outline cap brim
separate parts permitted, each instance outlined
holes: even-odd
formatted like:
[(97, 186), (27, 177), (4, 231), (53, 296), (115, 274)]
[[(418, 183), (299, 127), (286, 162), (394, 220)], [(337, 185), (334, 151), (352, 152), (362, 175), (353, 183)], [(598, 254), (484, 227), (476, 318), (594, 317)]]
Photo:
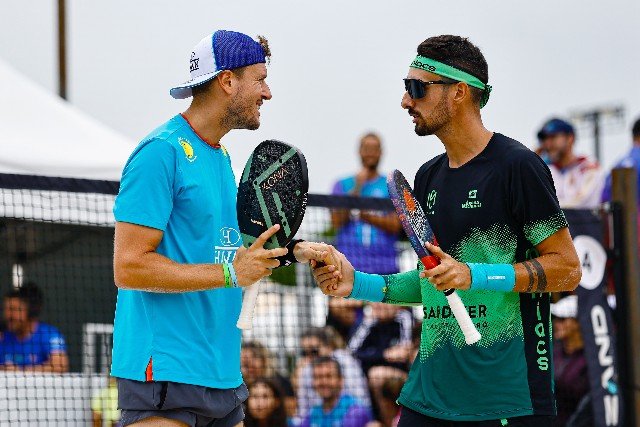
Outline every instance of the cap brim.
[(192, 88), (196, 86), (200, 85), (212, 79), (218, 75), (222, 70), (221, 70), (210, 73), (204, 74), (182, 84), (175, 87), (171, 88), (169, 93), (173, 98), (178, 99), (184, 99), (192, 96)]

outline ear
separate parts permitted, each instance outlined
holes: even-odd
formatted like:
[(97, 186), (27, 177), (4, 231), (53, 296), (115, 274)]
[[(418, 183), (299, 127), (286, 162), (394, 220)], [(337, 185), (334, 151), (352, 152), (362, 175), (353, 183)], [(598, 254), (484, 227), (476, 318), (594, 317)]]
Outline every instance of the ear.
[(230, 95), (234, 92), (235, 80), (235, 75), (230, 70), (225, 70), (216, 76), (217, 82), (220, 88), (226, 93)]
[(461, 104), (465, 99), (470, 98), (471, 94), (468, 84), (462, 82), (458, 82), (455, 86), (455, 92), (453, 98), (453, 102), (457, 104)]

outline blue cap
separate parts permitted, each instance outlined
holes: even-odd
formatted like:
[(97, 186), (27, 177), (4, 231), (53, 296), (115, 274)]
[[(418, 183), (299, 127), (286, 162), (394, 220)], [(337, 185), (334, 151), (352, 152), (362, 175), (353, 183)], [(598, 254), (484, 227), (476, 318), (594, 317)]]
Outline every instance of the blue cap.
[(202, 84), (212, 79), (223, 70), (230, 70), (258, 63), (266, 63), (264, 48), (260, 44), (247, 35), (238, 32), (223, 30), (218, 30), (204, 38), (196, 45), (191, 53), (189, 64), (191, 80), (170, 89), (170, 95), (178, 100), (192, 96), (192, 87)]
[(538, 133), (537, 136), (539, 140), (542, 140), (549, 136), (562, 133), (567, 134), (574, 135), (575, 133), (573, 126), (568, 122), (564, 120), (557, 118), (552, 118), (545, 123)]

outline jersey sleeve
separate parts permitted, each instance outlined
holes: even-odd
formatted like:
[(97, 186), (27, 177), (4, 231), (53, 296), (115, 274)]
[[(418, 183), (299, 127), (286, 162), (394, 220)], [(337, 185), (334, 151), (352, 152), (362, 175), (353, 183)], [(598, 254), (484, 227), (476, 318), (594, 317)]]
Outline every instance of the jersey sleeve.
[(406, 272), (382, 276), (385, 282), (386, 290), (382, 302), (397, 305), (422, 305), (422, 300), (419, 273), (417, 269)]
[(130, 158), (123, 171), (119, 193), (115, 201), (114, 210), (115, 219), (119, 222), (126, 222), (149, 227), (165, 231), (173, 206), (174, 183), (176, 171), (175, 150), (166, 140), (150, 140), (136, 151)]
[(48, 335), (46, 339), (45, 345), (46, 345), (47, 354), (66, 352), (66, 343), (64, 338), (60, 332), (56, 329), (54, 327)]
[(550, 170), (544, 162), (535, 153), (528, 151), (512, 163), (509, 192), (511, 201), (512, 214), (523, 231), (526, 238), (534, 247), (561, 229), (568, 226), (567, 222), (558, 202)]

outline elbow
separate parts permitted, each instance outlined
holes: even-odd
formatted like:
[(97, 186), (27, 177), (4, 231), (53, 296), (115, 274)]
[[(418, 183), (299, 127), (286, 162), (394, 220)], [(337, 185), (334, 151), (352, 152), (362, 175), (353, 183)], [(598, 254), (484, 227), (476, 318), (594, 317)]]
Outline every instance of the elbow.
[(126, 289), (134, 288), (137, 283), (135, 271), (138, 269), (135, 260), (131, 257), (114, 255), (114, 282), (117, 288)]
[(567, 286), (570, 288), (565, 290), (571, 291), (575, 290), (579, 286), (582, 276), (582, 271), (580, 262), (578, 256), (574, 253), (570, 260), (568, 260), (567, 265), (568, 270), (567, 274), (568, 282)]

